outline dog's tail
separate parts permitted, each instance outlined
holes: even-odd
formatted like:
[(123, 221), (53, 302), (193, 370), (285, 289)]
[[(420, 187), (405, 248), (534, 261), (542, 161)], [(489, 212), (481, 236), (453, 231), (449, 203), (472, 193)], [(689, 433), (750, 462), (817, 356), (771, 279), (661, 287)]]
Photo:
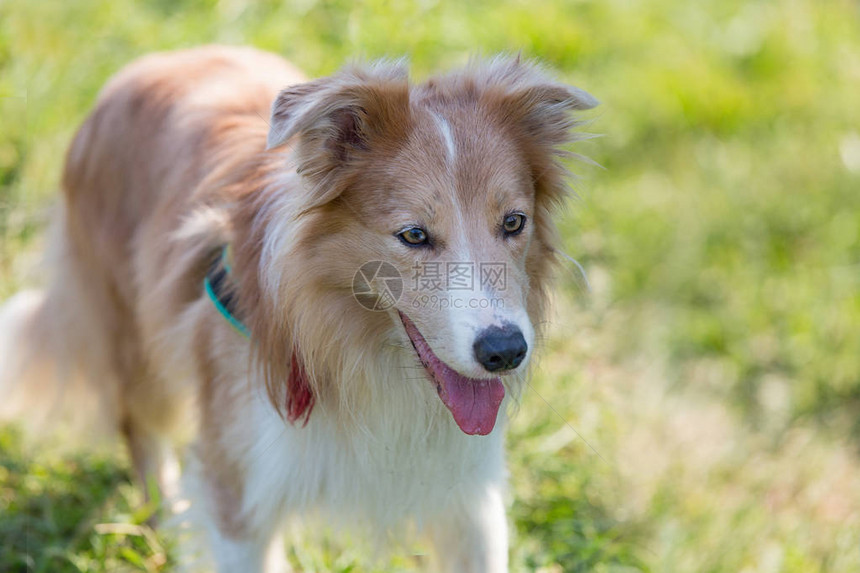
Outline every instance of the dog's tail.
[(110, 364), (108, 333), (99, 322), (96, 309), (84, 270), (76, 263), (61, 221), (54, 226), (48, 263), (53, 272), (44, 290), (28, 290), (17, 293), (0, 306), (0, 422), (19, 422), (29, 430), (93, 430), (104, 436), (104, 430), (115, 429), (118, 411), (117, 388)]

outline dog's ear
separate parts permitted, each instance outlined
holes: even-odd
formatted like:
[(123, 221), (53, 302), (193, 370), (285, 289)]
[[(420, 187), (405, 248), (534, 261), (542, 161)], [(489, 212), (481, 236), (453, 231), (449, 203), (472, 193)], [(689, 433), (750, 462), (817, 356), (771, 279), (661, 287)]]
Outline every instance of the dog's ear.
[(493, 100), (490, 104), (495, 104), (508, 120), (523, 122), (530, 135), (549, 139), (555, 144), (567, 142), (571, 139), (570, 129), (576, 125), (571, 118), (571, 113), (591, 109), (598, 105), (598, 101), (586, 91), (556, 81), (536, 63), (524, 60), (518, 55), (514, 57), (500, 56), (483, 65), (479, 63), (473, 64), (478, 82), (483, 84), (485, 99)]
[(296, 137), (297, 169), (316, 190), (312, 203), (320, 204), (336, 196), (346, 181), (340, 175), (359, 162), (368, 152), (394, 146), (407, 132), (410, 121), (409, 106), (409, 84), (405, 66), (399, 62), (381, 62), (365, 67), (351, 67), (332, 76), (287, 88), (280, 93), (273, 104), (268, 139), (268, 148), (277, 147)]
[(270, 149), (282, 145), (307, 126), (310, 115), (315, 105), (319, 106), (320, 102), (316, 100), (326, 89), (331, 80), (329, 77), (288, 87), (280, 92), (273, 103), (269, 123), (270, 128), (267, 139), (267, 148)]
[(560, 199), (567, 189), (565, 181), (567, 173), (558, 161), (560, 157), (575, 155), (566, 150), (566, 145), (586, 136), (576, 131), (576, 127), (580, 125), (576, 112), (590, 109), (598, 105), (598, 101), (585, 91), (556, 81), (539, 66), (517, 57), (498, 57), (475, 72), (483, 85), (483, 102), (508, 129), (513, 138), (519, 145), (532, 172), (537, 195), (554, 200)]
[(578, 124), (573, 113), (594, 108), (598, 103), (594, 97), (579, 88), (558, 83), (547, 82), (524, 87), (506, 94), (504, 105), (509, 120), (520, 122), (525, 135), (553, 146), (563, 145), (577, 139), (574, 129)]

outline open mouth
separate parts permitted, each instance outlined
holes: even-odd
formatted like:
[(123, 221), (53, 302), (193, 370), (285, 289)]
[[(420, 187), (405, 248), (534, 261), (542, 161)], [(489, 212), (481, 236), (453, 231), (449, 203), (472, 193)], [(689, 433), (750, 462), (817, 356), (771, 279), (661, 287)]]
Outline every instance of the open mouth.
[(470, 435), (487, 435), (493, 430), (500, 405), (505, 395), (505, 390), (500, 378), (486, 379), (476, 379), (463, 376), (450, 367), (437, 357), (413, 322), (404, 313), (399, 312), (407, 334), (419, 358), (431, 380), (435, 383), (440, 399), (451, 412), (455, 421), (463, 432)]

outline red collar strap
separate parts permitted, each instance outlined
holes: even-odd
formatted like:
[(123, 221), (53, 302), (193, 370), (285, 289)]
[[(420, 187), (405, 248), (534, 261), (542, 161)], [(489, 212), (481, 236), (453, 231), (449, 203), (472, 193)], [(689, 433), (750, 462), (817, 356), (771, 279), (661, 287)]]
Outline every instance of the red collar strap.
[(291, 369), (287, 385), (287, 393), (285, 407), (286, 415), (289, 422), (294, 424), (303, 418), (302, 427), (306, 426), (315, 402), (314, 396), (310, 386), (307, 373), (297, 351), (294, 349), (291, 359)]

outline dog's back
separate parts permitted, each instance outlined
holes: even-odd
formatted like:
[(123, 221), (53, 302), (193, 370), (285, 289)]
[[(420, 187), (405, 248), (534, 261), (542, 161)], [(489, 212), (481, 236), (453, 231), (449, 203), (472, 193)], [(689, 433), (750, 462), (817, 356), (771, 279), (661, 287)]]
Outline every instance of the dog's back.
[(67, 155), (62, 184), (63, 194), (51, 232), (48, 269), (51, 274), (45, 290), (21, 292), (5, 304), (0, 312), (0, 389), (4, 393), (3, 417), (18, 417), (26, 411), (28, 420), (53, 419), (64, 413), (75, 419), (97, 417), (106, 426), (122, 430), (130, 440), (134, 456), (147, 458), (147, 425), (169, 426), (179, 414), (170, 395), (179, 381), (159, 381), (147, 363), (147, 342), (156, 336), (157, 322), (180, 311), (182, 304), (200, 296), (199, 279), (183, 292), (159, 293), (158, 303), (149, 292), (166, 273), (187, 273), (196, 263), (181, 264), (205, 253), (171, 253), (174, 237), (192, 202), (206, 202), (197, 192), (203, 180), (225, 164), (237, 164), (265, 148), (271, 102), (280, 88), (303, 80), (301, 73), (277, 56), (247, 48), (207, 47), (180, 52), (149, 55), (126, 67), (105, 86), (94, 109), (75, 136)]
[(222, 162), (239, 160), (264, 149), (269, 109), (279, 87), (302, 80), (300, 73), (275, 56), (245, 48), (210, 47), (176, 53), (152, 55), (135, 62), (111, 80), (105, 88), (95, 108), (77, 134), (69, 150), (63, 180), (69, 238), (94, 268), (101, 267), (117, 291), (118, 303), (131, 306), (138, 293), (134, 280), (138, 255), (153, 248), (149, 238), (176, 231), (177, 221), (201, 180)]

